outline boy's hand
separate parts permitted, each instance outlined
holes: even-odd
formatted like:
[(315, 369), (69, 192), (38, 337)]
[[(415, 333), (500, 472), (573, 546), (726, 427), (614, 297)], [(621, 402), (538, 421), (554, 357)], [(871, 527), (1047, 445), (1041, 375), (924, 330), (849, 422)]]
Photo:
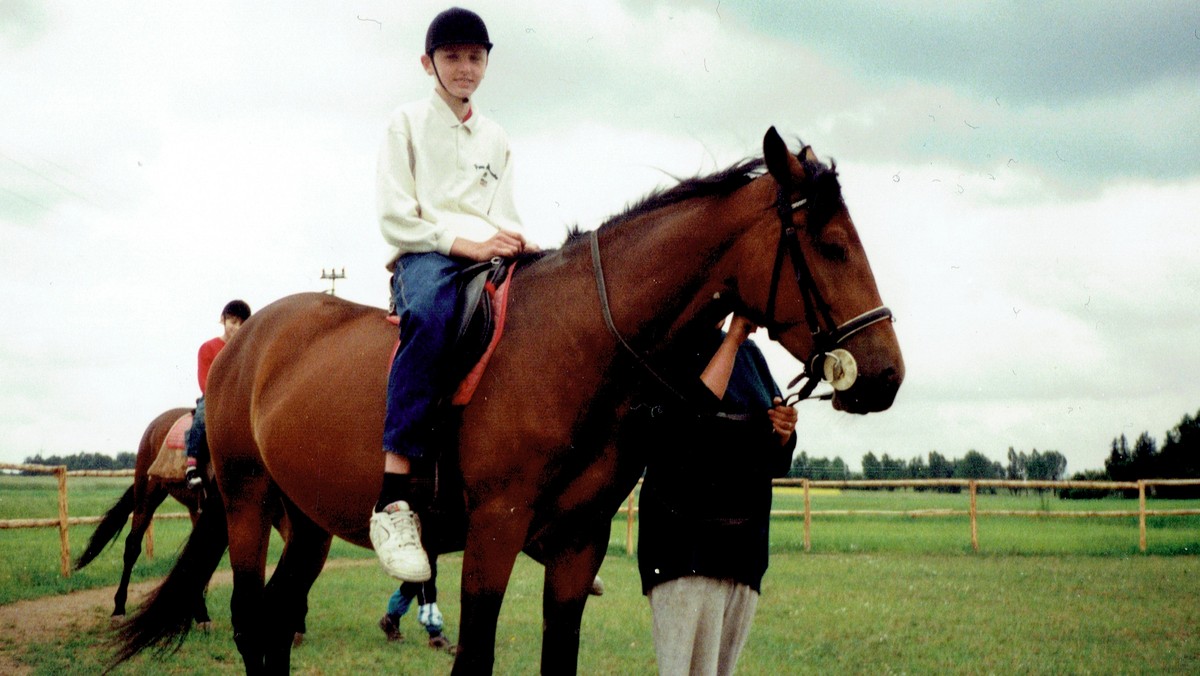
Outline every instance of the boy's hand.
[(451, 255), (470, 259), (476, 261), (487, 261), (495, 257), (506, 258), (512, 258), (526, 251), (534, 252), (538, 250), (538, 246), (527, 243), (524, 237), (519, 233), (511, 231), (502, 230), (483, 242), (477, 242), (457, 237), (451, 247)]

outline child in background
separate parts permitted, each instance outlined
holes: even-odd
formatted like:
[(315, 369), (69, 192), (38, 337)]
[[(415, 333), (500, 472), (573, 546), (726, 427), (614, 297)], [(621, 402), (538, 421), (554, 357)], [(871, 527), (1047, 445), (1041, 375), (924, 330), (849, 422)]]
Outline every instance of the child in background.
[(198, 352), (198, 381), (202, 395), (197, 402), (192, 424), (185, 436), (186, 458), (185, 479), (189, 488), (198, 489), (203, 485), (202, 474), (198, 468), (197, 458), (202, 454), (207, 455), (207, 448), (204, 398), (208, 373), (211, 366), (216, 357), (251, 314), (248, 304), (241, 300), (232, 300), (223, 307), (220, 319), (224, 333), (203, 343)]

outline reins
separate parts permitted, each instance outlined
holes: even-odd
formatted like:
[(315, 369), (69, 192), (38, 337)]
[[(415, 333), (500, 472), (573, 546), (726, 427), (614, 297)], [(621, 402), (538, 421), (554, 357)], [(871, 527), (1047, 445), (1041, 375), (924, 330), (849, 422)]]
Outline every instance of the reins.
[(613, 320), (601, 260), (597, 231), (592, 229), (589, 234), (591, 256), (596, 286), (601, 308), (602, 316), (609, 332), (635, 361), (663, 387), (684, 402), (688, 401), (687, 397), (656, 372), (641, 353), (631, 346), (617, 329)]

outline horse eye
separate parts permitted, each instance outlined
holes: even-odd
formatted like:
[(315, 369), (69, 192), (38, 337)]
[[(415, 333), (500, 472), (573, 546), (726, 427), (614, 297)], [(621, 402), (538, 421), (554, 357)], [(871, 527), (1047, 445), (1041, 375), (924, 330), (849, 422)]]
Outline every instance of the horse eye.
[(835, 262), (845, 262), (848, 257), (847, 249), (843, 246), (838, 244), (822, 242), (817, 245), (817, 250), (820, 255), (828, 260)]

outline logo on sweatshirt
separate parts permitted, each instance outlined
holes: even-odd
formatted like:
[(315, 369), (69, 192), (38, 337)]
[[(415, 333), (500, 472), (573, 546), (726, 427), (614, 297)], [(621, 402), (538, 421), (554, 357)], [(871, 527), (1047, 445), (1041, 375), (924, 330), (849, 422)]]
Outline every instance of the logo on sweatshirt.
[(486, 187), (488, 184), (488, 179), (489, 175), (493, 179), (498, 179), (498, 176), (491, 170), (490, 163), (486, 165), (475, 164), (474, 168), (482, 172), (479, 183), (481, 187)]

